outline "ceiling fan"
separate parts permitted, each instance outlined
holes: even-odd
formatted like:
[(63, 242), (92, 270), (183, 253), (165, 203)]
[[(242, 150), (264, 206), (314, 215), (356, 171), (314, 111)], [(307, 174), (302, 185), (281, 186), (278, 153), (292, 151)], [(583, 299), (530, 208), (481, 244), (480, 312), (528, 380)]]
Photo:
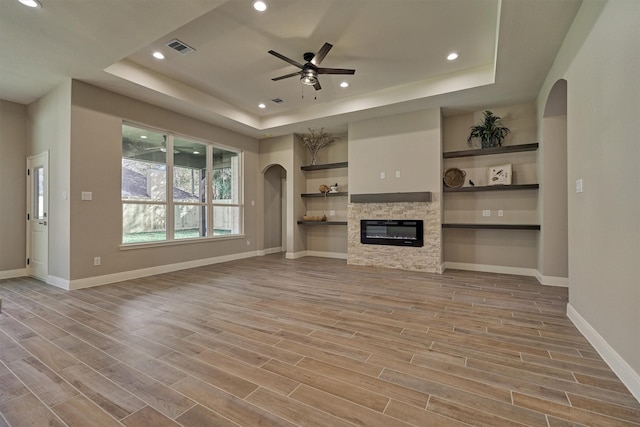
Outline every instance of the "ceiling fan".
[(325, 43), (317, 53), (308, 52), (304, 53), (303, 58), (306, 63), (303, 65), (279, 53), (272, 50), (267, 52), (299, 68), (299, 71), (271, 79), (274, 81), (280, 80), (296, 76), (300, 76), (300, 80), (303, 85), (313, 86), (316, 90), (320, 90), (321, 86), (318, 79), (318, 74), (334, 74), (351, 75), (355, 74), (355, 69), (324, 68), (318, 67), (333, 46), (332, 44)]

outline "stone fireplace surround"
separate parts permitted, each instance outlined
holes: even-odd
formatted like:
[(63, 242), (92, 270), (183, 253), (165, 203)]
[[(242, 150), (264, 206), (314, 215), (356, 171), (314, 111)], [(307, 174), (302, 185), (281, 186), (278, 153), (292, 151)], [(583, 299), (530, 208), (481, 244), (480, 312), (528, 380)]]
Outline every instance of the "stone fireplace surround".
[[(441, 269), (441, 215), (439, 202), (433, 201), (385, 201), (390, 200), (416, 199), (413, 197), (401, 198), (397, 193), (392, 193), (388, 196), (383, 195), (352, 195), (348, 208), (348, 245), (347, 260), (348, 264), (391, 268), (434, 273), (439, 273)], [(362, 219), (374, 219), (386, 220), (393, 219), (424, 220), (424, 247), (408, 247), (384, 245), (373, 245), (360, 243), (360, 223)], [(354, 197), (355, 196), (381, 196), (379, 197)]]

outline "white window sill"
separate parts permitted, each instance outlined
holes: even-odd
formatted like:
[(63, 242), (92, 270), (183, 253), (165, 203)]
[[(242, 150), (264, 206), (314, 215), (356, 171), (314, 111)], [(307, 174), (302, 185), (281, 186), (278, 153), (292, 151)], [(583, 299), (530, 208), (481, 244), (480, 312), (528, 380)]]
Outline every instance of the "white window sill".
[(141, 249), (155, 247), (159, 247), (180, 245), (189, 244), (208, 243), (216, 241), (235, 240), (244, 239), (246, 236), (242, 233), (237, 235), (223, 236), (214, 236), (194, 238), (166, 241), (162, 241), (143, 243), (122, 244), (118, 245), (120, 250), (124, 250)]

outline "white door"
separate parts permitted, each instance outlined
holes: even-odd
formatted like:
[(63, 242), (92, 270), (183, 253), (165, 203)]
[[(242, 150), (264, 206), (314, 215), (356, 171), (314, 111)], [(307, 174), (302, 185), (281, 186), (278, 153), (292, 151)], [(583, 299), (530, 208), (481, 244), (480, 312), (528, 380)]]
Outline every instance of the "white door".
[(30, 157), (27, 160), (28, 172), (27, 211), (27, 274), (45, 281), (48, 274), (48, 169), (49, 158), (48, 152), (45, 152), (36, 156)]

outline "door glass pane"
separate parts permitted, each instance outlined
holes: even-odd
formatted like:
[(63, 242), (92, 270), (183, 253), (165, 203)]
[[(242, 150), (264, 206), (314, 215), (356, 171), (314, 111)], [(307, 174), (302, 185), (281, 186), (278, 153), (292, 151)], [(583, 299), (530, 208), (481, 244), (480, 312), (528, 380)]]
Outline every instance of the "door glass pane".
[(240, 172), (239, 153), (214, 147), (213, 152), (213, 199), (216, 204), (222, 203), (239, 204), (239, 186)]
[(175, 235), (174, 239), (194, 238), (206, 236), (206, 207), (199, 205), (176, 205), (174, 210), (175, 225), (174, 223)]
[(32, 214), (35, 219), (44, 219), (45, 215), (44, 214), (45, 210), (44, 201), (44, 168), (40, 166), (33, 169), (34, 176), (33, 183), (34, 187), (33, 191), (34, 197), (33, 206), (33, 210)]
[(166, 164), (167, 136), (160, 133), (130, 126), (122, 125), (122, 183), (121, 188), (122, 200), (133, 200), (166, 201)]
[(173, 200), (177, 202), (206, 202), (206, 145), (177, 137), (174, 140), (174, 177)]
[(213, 232), (213, 236), (236, 234), (240, 234), (240, 208), (236, 206), (214, 206), (213, 210), (214, 216), (213, 223), (214, 227)]
[(123, 244), (134, 243), (142, 243), (166, 240), (166, 205), (123, 203)]

